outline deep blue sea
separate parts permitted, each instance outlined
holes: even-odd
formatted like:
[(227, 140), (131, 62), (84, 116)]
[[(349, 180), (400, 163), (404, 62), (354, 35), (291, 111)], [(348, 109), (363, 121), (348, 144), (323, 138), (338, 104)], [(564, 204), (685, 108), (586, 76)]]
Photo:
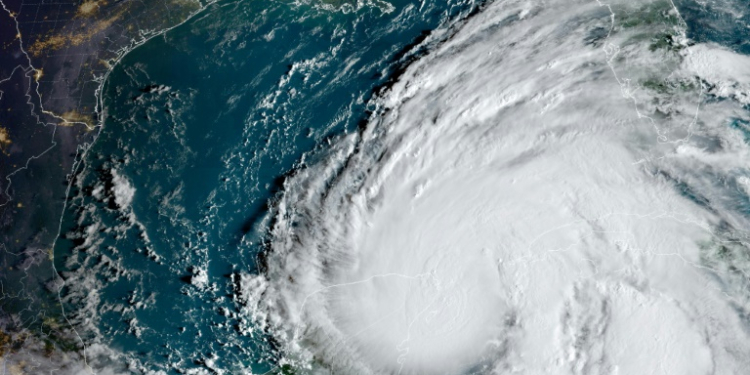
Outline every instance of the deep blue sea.
[[(268, 204), (281, 189), (286, 176), (300, 166), (314, 162), (337, 136), (355, 131), (374, 109), (368, 107), (368, 100), (423, 51), (423, 40), (441, 41), (431, 30), (463, 18), (482, 5), (480, 0), (439, 0), (344, 3), (239, 0), (218, 2), (199, 16), (129, 53), (110, 74), (103, 91), (104, 128), (86, 155), (65, 214), (62, 233), (69, 233), (55, 248), (55, 265), (68, 281), (61, 295), (68, 315), (87, 343), (101, 344), (126, 354), (116, 360), (138, 369), (177, 374), (199, 369), (221, 373), (278, 371), (273, 341), (237, 313), (237, 273), (256, 273), (268, 223)], [(743, 24), (695, 2), (677, 3), (689, 26), (690, 39), (722, 43), (742, 53), (750, 52), (746, 39), (727, 40)]]
[[(198, 17), (130, 53), (111, 73), (102, 96), (105, 113), (104, 129), (88, 154), (66, 212), (62, 233), (70, 233), (55, 249), (56, 266), (70, 281), (62, 293), (71, 319), (91, 328), (80, 335), (130, 354), (146, 368), (177, 373), (193, 368), (267, 371), (274, 366), (272, 344), (256, 332), (248, 335), (247, 323), (235, 317), (233, 273), (255, 271), (262, 240), (268, 202), (280, 188), (286, 173), (314, 158), (315, 152), (337, 135), (357, 130), (357, 124), (368, 116), (367, 99), (421, 51), (412, 47), (430, 36), (430, 29), (465, 16), (479, 4), (472, 1), (396, 1), (389, 4), (331, 5), (243, 0), (220, 2)], [(76, 293), (83, 284), (87, 293)]]

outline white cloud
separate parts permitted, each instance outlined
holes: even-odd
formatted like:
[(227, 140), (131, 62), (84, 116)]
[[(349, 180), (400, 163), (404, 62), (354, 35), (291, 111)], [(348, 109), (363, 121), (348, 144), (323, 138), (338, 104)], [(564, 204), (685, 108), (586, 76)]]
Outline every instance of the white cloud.
[(136, 190), (128, 179), (115, 170), (112, 170), (112, 184), (113, 182), (112, 193), (114, 194), (115, 204), (122, 209), (126, 209), (131, 206)]
[[(288, 361), (315, 368), (314, 356), (338, 373), (377, 374), (440, 374), (482, 369), (483, 373), (510, 368), (526, 373), (653, 373), (665, 370), (678, 374), (737, 373), (750, 366), (750, 338), (725, 292), (721, 270), (707, 268), (705, 246), (725, 240), (718, 230), (726, 222), (734, 232), (748, 221), (721, 202), (730, 191), (710, 184), (717, 176), (735, 172), (719, 162), (747, 154), (747, 145), (730, 140), (725, 120), (739, 108), (733, 103), (700, 103), (700, 88), (670, 96), (644, 90), (635, 95), (630, 83), (652, 74), (688, 76), (705, 73), (689, 64), (670, 63), (669, 69), (653, 65), (661, 59), (679, 61), (682, 54), (649, 50), (649, 40), (635, 39), (625, 29), (614, 39), (624, 44), (597, 49), (583, 46), (588, 30), (610, 23), (609, 8), (591, 1), (551, 2), (529, 8), (527, 1), (499, 1), (471, 19), (451, 39), (409, 67), (399, 81), (373, 104), (388, 110), (374, 115), (364, 133), (351, 135), (332, 146), (327, 160), (300, 171), (286, 182), (285, 194), (276, 206), (276, 221), (264, 280), (246, 279), (264, 289), (247, 302), (255, 317), (269, 323), (287, 351)], [(659, 95), (670, 102), (661, 107), (642, 101)], [(675, 109), (660, 118), (658, 109)], [(710, 141), (726, 146), (708, 148)]]

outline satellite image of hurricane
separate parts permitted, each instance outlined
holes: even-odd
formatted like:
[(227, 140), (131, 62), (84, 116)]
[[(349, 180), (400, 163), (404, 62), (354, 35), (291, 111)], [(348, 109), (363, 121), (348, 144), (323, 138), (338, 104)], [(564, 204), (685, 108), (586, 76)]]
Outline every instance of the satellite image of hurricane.
[(0, 374), (114, 375), (750, 375), (750, 2), (739, 0), (0, 0)]

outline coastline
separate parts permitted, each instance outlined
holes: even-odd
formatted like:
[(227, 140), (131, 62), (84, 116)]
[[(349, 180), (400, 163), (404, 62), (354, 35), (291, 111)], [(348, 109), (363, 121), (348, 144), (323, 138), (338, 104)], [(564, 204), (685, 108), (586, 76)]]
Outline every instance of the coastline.
[[(63, 213), (68, 205), (69, 192), (75, 181), (75, 176), (85, 164), (85, 158), (101, 133), (106, 117), (103, 90), (110, 74), (126, 56), (156, 37), (161, 36), (193, 19), (218, 2), (217, 0), (182, 2), (185, 7), (196, 6), (177, 22), (158, 29), (137, 30), (126, 43), (114, 49), (114, 56), (101, 64), (106, 68), (100, 75), (93, 71), (78, 71), (77, 78), (90, 73), (95, 86), (91, 100), (94, 104), (91, 115), (82, 114), (75, 109), (59, 114), (49, 109), (47, 97), (60, 90), (58, 82), (72, 80), (66, 77), (46, 85), (42, 78), (49, 62), (60, 57), (35, 56), (32, 51), (35, 44), (26, 40), (18, 13), (13, 10), (9, 1), (1, 0), (0, 4), (8, 17), (13, 20), (16, 33), (14, 41), (24, 61), (13, 67), (7, 77), (1, 75), (0, 84), (10, 81), (22, 72), (21, 81), (26, 81), (26, 94), (24, 99), (31, 107), (29, 114), (35, 121), (29, 126), (28, 120), (19, 122), (3, 121), (0, 125), (11, 147), (0, 156), (19, 159), (28, 154), (23, 164), (2, 163), (7, 168), (0, 168), (0, 176), (4, 176), (0, 198), (0, 229), (4, 239), (2, 246), (4, 253), (0, 260), (11, 272), (2, 275), (5, 301), (0, 306), (0, 357), (6, 367), (23, 373), (32, 369), (36, 372), (54, 369), (84, 370), (91, 373), (89, 348), (67, 319), (59, 293), (66, 284), (55, 268), (54, 247), (61, 233)], [(38, 130), (32, 125), (40, 125), (50, 133), (51, 139), (42, 152), (34, 152), (33, 148), (18, 142), (16, 134), (31, 129)], [(50, 165), (47, 161), (40, 166), (33, 165), (39, 159), (53, 159), (59, 168), (58, 173), (41, 172), (52, 180), (44, 184), (28, 184), (20, 179)], [(50, 194), (49, 201), (56, 199), (56, 192), (64, 193), (64, 198), (51, 208), (44, 204), (30, 205), (24, 195), (35, 192), (23, 185), (33, 185), (35, 189)], [(40, 224), (41, 230), (33, 234), (23, 227), (41, 213), (46, 219)], [(116, 2), (112, 7), (116, 16), (122, 16), (125, 5)], [(64, 189), (55, 187), (54, 179), (63, 175), (66, 183)], [(18, 98), (0, 87), (0, 98)], [(36, 44), (45, 37), (56, 41), (54, 37), (33, 35), (28, 39), (37, 39)], [(76, 45), (73, 41), (70, 49), (93, 48), (89, 45)], [(73, 152), (72, 160), (65, 162), (60, 155)], [(99, 4), (89, 1), (80, 4), (79, 9), (90, 8), (87, 4)], [(33, 138), (36, 146), (43, 145), (43, 139)], [(106, 38), (109, 29), (97, 30)], [(17, 286), (11, 281), (21, 280)], [(16, 193), (14, 183), (20, 187)]]

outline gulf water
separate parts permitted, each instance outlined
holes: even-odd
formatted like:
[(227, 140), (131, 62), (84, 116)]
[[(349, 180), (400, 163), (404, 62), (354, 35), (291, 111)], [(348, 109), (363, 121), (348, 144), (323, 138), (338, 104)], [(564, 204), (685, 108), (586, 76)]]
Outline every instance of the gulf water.
[[(129, 53), (110, 73), (102, 94), (104, 125), (95, 144), (86, 152), (84, 165), (79, 170), (77, 188), (71, 191), (63, 225), (65, 236), (55, 248), (55, 265), (68, 281), (62, 292), (67, 313), (86, 343), (101, 343), (123, 354), (117, 361), (168, 373), (184, 373), (193, 369), (231, 373), (272, 371), (276, 366), (273, 341), (236, 312), (233, 274), (257, 272), (266, 228), (268, 203), (283, 186), (284, 177), (320, 157), (329, 141), (342, 134), (353, 131), (369, 116), (368, 99), (423, 51), (417, 44), (431, 38), (431, 30), (467, 16), (482, 4), (469, 0), (403, 0), (354, 4), (340, 3), (241, 0), (220, 1), (195, 18)], [(720, 42), (747, 53), (746, 43), (730, 38), (736, 25), (689, 3), (680, 4), (694, 39)]]
[[(257, 254), (261, 252), (267, 205), (281, 187), (285, 175), (310, 161), (334, 136), (357, 130), (357, 124), (368, 117), (367, 99), (421, 51), (412, 48), (438, 26), (467, 15), (477, 5), (472, 1), (403, 1), (363, 4), (244, 1), (222, 1), (210, 7), (205, 13), (128, 54), (110, 74), (102, 95), (105, 114), (104, 126), (96, 143), (88, 150), (65, 216), (62, 233), (69, 233), (55, 248), (55, 265), (69, 280), (63, 292), (65, 307), (86, 342), (99, 342), (125, 354), (122, 361), (135, 361), (148, 369), (179, 373), (192, 369), (222, 369), (236, 373), (246, 368), (261, 373), (274, 368), (273, 346), (263, 334), (251, 329), (248, 322), (235, 315), (233, 273), (258, 271)], [(131, 204), (117, 203), (117, 194), (132, 195)]]

